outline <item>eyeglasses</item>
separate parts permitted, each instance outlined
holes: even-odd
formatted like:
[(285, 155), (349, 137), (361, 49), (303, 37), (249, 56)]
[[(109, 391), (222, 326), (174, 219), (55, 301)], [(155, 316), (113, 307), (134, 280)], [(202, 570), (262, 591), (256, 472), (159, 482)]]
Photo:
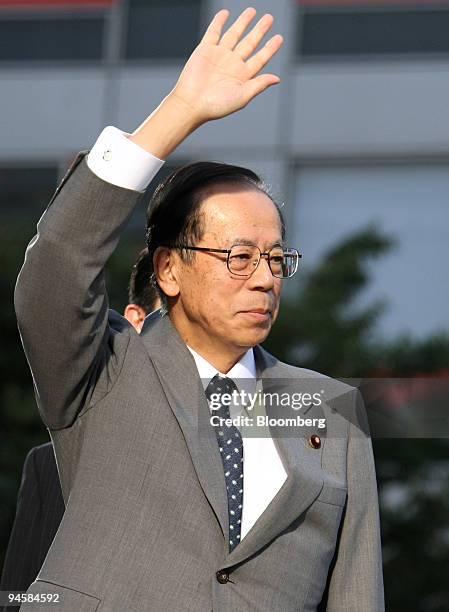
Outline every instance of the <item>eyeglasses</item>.
[(299, 260), (302, 256), (296, 249), (292, 248), (284, 249), (279, 246), (275, 246), (268, 252), (262, 253), (260, 249), (254, 245), (247, 245), (237, 244), (228, 249), (220, 249), (182, 245), (176, 245), (174, 248), (215, 253), (227, 253), (227, 269), (233, 274), (244, 277), (250, 277), (258, 267), (261, 257), (266, 258), (273, 276), (283, 279), (292, 277), (297, 271)]

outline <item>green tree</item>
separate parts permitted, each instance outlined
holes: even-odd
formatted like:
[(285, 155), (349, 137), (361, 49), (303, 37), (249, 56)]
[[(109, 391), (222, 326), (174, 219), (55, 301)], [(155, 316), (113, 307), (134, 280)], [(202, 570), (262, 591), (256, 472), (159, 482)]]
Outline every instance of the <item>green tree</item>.
[[(424, 375), (449, 376), (449, 335), (441, 332), (421, 341), (404, 336), (382, 343), (376, 340), (374, 328), (386, 305), (379, 302), (363, 310), (355, 310), (354, 302), (370, 280), (366, 264), (370, 259), (382, 257), (394, 247), (394, 242), (373, 227), (368, 227), (334, 247), (302, 282), (301, 291), (282, 303), (282, 314), (265, 345), (267, 349), (288, 362), (339, 377), (418, 377)], [(386, 600), (386, 610), (394, 612), (446, 612), (449, 605), (449, 587), (446, 578), (449, 574), (449, 439), (416, 439), (386, 438), (373, 440), (379, 488)]]

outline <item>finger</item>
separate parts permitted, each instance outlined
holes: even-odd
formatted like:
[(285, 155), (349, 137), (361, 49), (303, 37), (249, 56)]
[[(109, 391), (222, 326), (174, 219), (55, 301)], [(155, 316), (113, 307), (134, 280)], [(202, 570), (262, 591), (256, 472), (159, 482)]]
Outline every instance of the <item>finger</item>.
[(208, 27), (201, 41), (209, 44), (218, 44), (220, 39), (223, 27), (228, 18), (230, 13), (227, 9), (223, 9), (218, 12), (214, 17)]
[(283, 37), (280, 35), (275, 35), (251, 58), (246, 63), (249, 75), (253, 76), (259, 73), (262, 68), (266, 65), (277, 52), (283, 44)]
[(245, 105), (249, 103), (252, 99), (264, 91), (271, 86), (278, 84), (280, 82), (280, 78), (276, 75), (272, 74), (264, 74), (253, 78), (245, 83), (244, 88), (244, 93)]
[(240, 42), (234, 50), (245, 60), (253, 53), (263, 38), (272, 26), (274, 20), (271, 14), (267, 14), (262, 17), (251, 31)]
[(236, 45), (247, 28), (256, 15), (256, 9), (249, 7), (243, 11), (234, 23), (223, 36), (220, 42), (220, 45), (228, 49), (233, 50)]

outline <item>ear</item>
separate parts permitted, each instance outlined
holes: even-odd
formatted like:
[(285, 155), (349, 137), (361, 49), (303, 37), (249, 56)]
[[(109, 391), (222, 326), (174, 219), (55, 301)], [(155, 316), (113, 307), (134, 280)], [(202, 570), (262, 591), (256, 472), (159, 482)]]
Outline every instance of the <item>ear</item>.
[(155, 252), (153, 258), (153, 267), (158, 284), (166, 295), (170, 297), (175, 297), (180, 293), (180, 288), (177, 280), (178, 266), (179, 259), (176, 255), (174, 251), (165, 247), (158, 247)]
[(125, 318), (131, 323), (138, 333), (140, 333), (142, 327), (146, 316), (146, 312), (139, 306), (135, 304), (128, 304), (125, 309), (124, 314)]

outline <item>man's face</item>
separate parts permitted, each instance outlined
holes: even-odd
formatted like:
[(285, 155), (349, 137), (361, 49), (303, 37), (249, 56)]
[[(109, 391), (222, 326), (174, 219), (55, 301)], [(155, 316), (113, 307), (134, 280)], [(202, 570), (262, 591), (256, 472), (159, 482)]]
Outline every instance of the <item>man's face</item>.
[[(176, 321), (180, 322), (183, 339), (194, 349), (226, 350), (236, 353), (264, 342), (278, 314), (282, 280), (273, 276), (265, 258), (261, 258), (258, 267), (249, 278), (236, 276), (229, 271), (226, 264), (227, 254), (195, 251), (195, 262), (186, 265), (179, 257), (177, 280), (179, 287), (179, 296), (172, 313)], [(209, 189), (204, 196), (201, 210), (204, 217), (204, 232), (202, 240), (193, 246), (227, 249), (238, 243), (254, 244), (263, 252), (268, 252), (273, 246), (282, 244), (280, 219), (274, 204), (267, 195), (256, 189), (239, 185), (223, 185)]]

